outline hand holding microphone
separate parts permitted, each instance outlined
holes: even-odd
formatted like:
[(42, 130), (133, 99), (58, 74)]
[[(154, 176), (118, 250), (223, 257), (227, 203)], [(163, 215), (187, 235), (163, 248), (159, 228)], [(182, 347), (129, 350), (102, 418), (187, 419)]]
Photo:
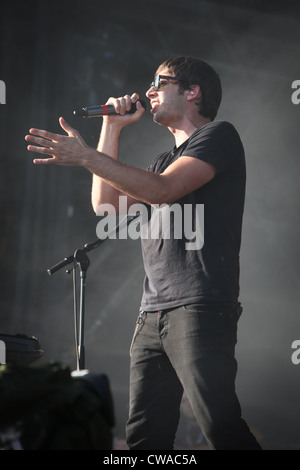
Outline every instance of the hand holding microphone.
[(146, 104), (143, 100), (139, 100), (138, 94), (134, 93), (130, 98), (129, 94), (119, 98), (110, 98), (105, 105), (101, 105), (86, 107), (73, 111), (73, 114), (78, 117), (90, 117), (100, 117), (117, 115), (134, 114), (138, 111), (138, 115), (136, 117), (140, 118), (141, 112), (143, 113), (146, 108)]

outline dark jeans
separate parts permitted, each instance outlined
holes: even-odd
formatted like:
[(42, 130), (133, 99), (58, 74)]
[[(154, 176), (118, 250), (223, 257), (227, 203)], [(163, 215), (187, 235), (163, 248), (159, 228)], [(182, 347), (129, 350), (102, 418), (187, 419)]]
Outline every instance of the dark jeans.
[(174, 442), (179, 420), (179, 411), (183, 390), (185, 391), (198, 423), (211, 448), (219, 450), (229, 449), (234, 450), (259, 450), (260, 447), (241, 416), (241, 408), (235, 392), (235, 383), (237, 364), (234, 355), (236, 340), (238, 315), (235, 308), (231, 307), (213, 310), (194, 305), (156, 312), (139, 312), (131, 349), (130, 384), (130, 401), (129, 418), (127, 424), (127, 441), (130, 449), (159, 450), (173, 449)]

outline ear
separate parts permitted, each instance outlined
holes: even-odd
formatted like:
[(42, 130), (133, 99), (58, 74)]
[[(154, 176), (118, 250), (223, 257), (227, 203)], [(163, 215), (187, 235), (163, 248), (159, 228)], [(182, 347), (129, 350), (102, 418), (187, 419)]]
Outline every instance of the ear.
[(193, 100), (198, 99), (201, 97), (201, 93), (200, 86), (198, 85), (192, 85), (189, 90), (186, 90), (186, 98), (188, 101), (192, 101)]

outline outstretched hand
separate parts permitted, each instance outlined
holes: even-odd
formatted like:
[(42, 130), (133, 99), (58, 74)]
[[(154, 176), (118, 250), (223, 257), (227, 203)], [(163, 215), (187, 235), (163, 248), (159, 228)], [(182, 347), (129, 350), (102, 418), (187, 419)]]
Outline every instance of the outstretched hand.
[(85, 155), (89, 148), (82, 138), (78, 131), (70, 126), (61, 116), (59, 120), (60, 125), (67, 135), (54, 134), (45, 130), (37, 129), (33, 128), (29, 130), (30, 134), (25, 136), (25, 140), (39, 145), (28, 145), (27, 148), (30, 151), (45, 155), (50, 155), (52, 158), (36, 158), (32, 161), (36, 164), (51, 164), (71, 166), (84, 166), (85, 162)]

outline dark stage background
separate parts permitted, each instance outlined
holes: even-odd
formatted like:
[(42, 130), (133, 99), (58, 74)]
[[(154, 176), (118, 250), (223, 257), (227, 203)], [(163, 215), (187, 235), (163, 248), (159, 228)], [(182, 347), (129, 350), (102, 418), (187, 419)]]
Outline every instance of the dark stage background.
[[(60, 132), (58, 117), (62, 116), (79, 130), (89, 145), (96, 147), (102, 119), (80, 120), (72, 115), (73, 109), (83, 106), (105, 103), (109, 96), (118, 96), (136, 91), (143, 95), (157, 66), (167, 57), (175, 55), (197, 55), (212, 64), (221, 75), (224, 96), (218, 118), (230, 121), (237, 127), (246, 149), (248, 177), (241, 257), (241, 300), (244, 310), (239, 326), (237, 389), (247, 421), (266, 449), (300, 449), (300, 366), (292, 363), (292, 341), (300, 339), (299, 296), (299, 143), (300, 107), (292, 103), (292, 82), (300, 79), (300, 17), (294, 2), (159, 0), (139, 1), (52, 0), (48, 1), (18, 1), (0, 2), (1, 51), (0, 78), (6, 85), (6, 104), (0, 105), (1, 199), (0, 263), (1, 267), (0, 332), (10, 334), (21, 333), (38, 338), (45, 353), (42, 362), (57, 360), (76, 368), (74, 349), (72, 277), (62, 270), (52, 276), (47, 275), (47, 269), (85, 244), (96, 240), (96, 218), (90, 204), (91, 175), (85, 169), (61, 167), (37, 167), (32, 164), (33, 155), (27, 151), (24, 136), (32, 126)], [(87, 368), (95, 373), (106, 373), (110, 380), (115, 405), (117, 422), (114, 432), (117, 439), (123, 440), (127, 414), (128, 392), (129, 347), (141, 296), (143, 272), (139, 241), (109, 241), (89, 255), (91, 265), (88, 272), (85, 335)], [(141, 121), (123, 132), (120, 153), (122, 161), (145, 168), (158, 153), (174, 145), (168, 130), (155, 126), (148, 112)], [(184, 406), (178, 437), (178, 446), (196, 446), (201, 438)]]

